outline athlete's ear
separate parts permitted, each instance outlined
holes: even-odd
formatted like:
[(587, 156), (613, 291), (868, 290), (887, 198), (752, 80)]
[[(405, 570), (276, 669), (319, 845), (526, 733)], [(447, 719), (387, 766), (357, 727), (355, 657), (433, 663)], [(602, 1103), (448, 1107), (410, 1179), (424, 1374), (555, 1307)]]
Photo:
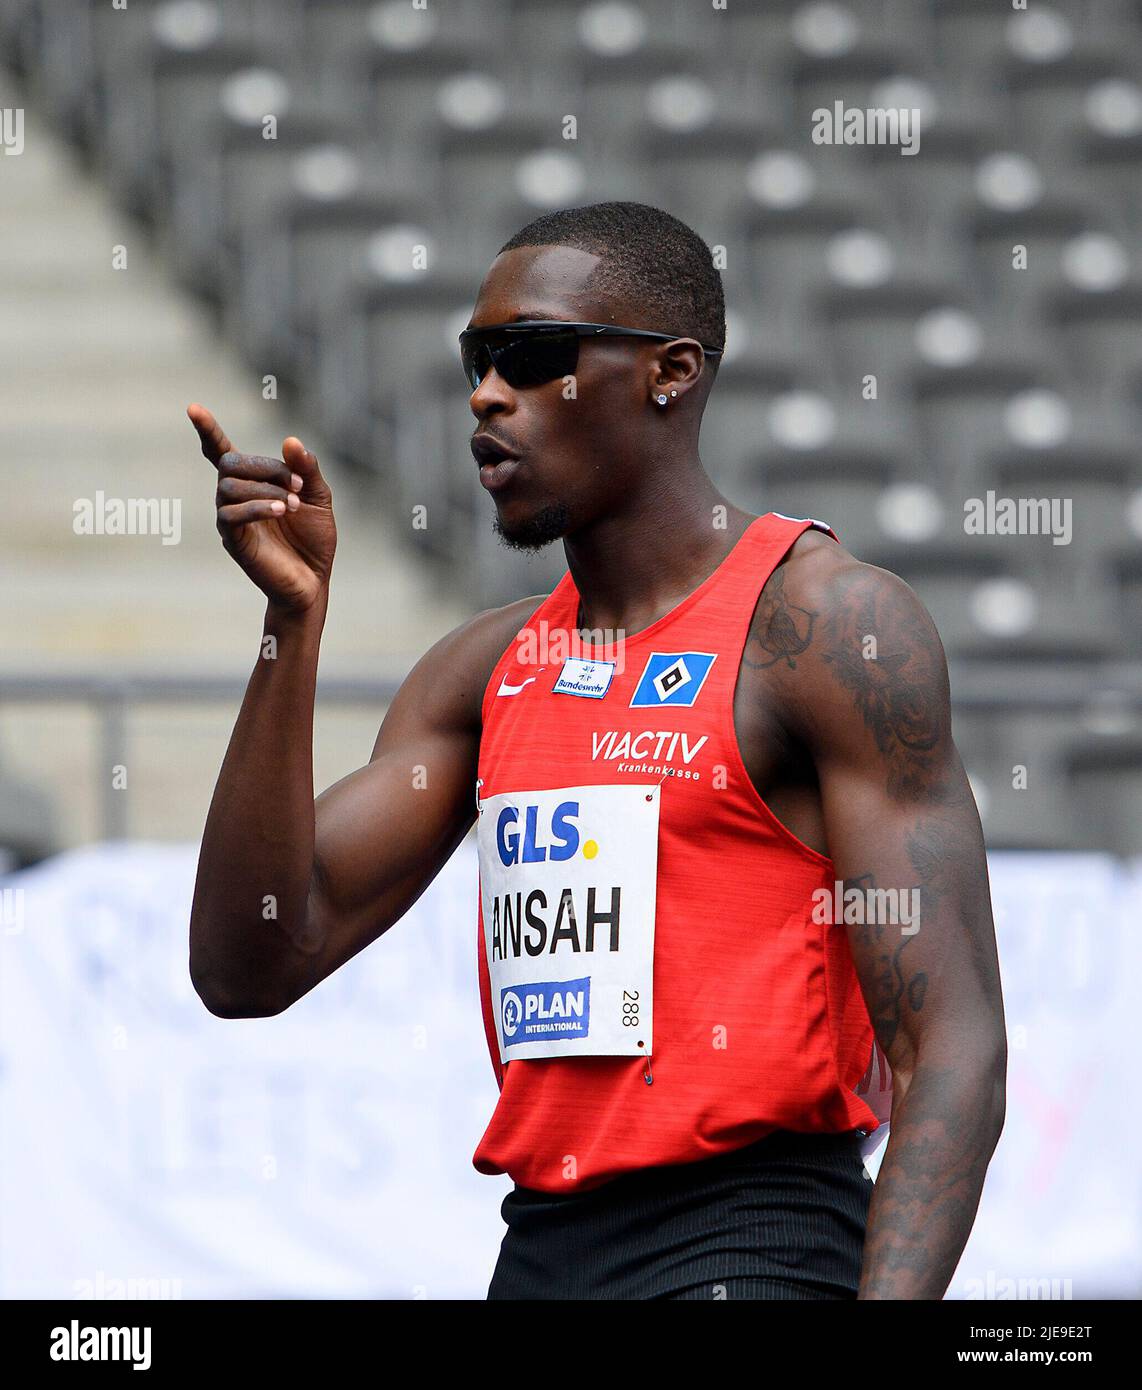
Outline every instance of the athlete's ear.
[(666, 344), (655, 352), (648, 365), (648, 394), (656, 410), (666, 411), (680, 402), (701, 377), (704, 364), (704, 355), (701, 345), (693, 338), (682, 338)]

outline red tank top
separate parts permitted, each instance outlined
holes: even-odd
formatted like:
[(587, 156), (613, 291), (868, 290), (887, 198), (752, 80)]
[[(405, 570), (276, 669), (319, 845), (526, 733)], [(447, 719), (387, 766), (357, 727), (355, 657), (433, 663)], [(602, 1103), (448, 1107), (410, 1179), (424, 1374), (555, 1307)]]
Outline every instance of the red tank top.
[[(813, 522), (769, 514), (755, 518), (715, 571), (674, 609), (611, 651), (573, 646), (580, 598), (569, 570), (502, 656), (485, 690), (478, 769), (480, 813), (479, 981), (486, 1034), (501, 1096), (472, 1161), (481, 1173), (507, 1173), (520, 1185), (553, 1193), (593, 1187), (630, 1169), (688, 1162), (752, 1143), (774, 1129), (828, 1133), (877, 1128), (877, 1117), (855, 1090), (869, 1071), (874, 1037), (842, 925), (814, 923), (813, 890), (834, 887), (833, 861), (802, 843), (770, 811), (747, 775), (736, 737), (732, 702), (743, 648), (762, 587), (792, 544)], [(631, 952), (633, 973), (648, 930), (654, 939), (644, 978), (609, 979), (616, 948)], [(626, 826), (637, 865), (617, 852)], [(649, 1042), (632, 1055), (586, 1055)], [(485, 898), (493, 875), (499, 887), (485, 923)]]

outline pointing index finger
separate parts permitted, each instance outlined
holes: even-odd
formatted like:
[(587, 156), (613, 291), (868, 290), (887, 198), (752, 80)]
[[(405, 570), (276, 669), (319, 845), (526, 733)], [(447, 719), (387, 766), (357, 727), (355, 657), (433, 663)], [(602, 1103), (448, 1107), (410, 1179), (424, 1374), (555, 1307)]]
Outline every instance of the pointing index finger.
[(187, 415), (199, 436), (203, 455), (216, 466), (223, 455), (233, 450), (233, 445), (211, 412), (199, 403), (193, 403), (187, 407)]

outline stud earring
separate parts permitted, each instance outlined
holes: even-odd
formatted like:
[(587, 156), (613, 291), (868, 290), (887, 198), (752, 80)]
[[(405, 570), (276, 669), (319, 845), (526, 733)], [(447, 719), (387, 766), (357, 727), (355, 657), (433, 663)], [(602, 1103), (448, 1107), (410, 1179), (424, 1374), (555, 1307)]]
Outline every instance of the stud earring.
[(656, 399), (658, 404), (661, 406), (665, 406), (667, 403), (667, 397), (663, 394), (659, 394)]

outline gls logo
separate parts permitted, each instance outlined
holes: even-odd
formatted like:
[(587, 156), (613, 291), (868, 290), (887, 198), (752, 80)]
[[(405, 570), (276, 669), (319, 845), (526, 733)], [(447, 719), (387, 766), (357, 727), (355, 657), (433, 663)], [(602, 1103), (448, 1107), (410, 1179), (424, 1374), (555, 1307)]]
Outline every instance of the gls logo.
[(567, 861), (578, 852), (580, 840), (578, 827), (571, 822), (579, 815), (579, 801), (561, 802), (552, 812), (549, 830), (543, 837), (548, 843), (540, 844), (539, 807), (533, 804), (524, 807), (522, 834), (520, 827), (520, 808), (506, 805), (501, 811), (497, 822), (496, 839), (499, 856), (504, 866), (547, 861)]

